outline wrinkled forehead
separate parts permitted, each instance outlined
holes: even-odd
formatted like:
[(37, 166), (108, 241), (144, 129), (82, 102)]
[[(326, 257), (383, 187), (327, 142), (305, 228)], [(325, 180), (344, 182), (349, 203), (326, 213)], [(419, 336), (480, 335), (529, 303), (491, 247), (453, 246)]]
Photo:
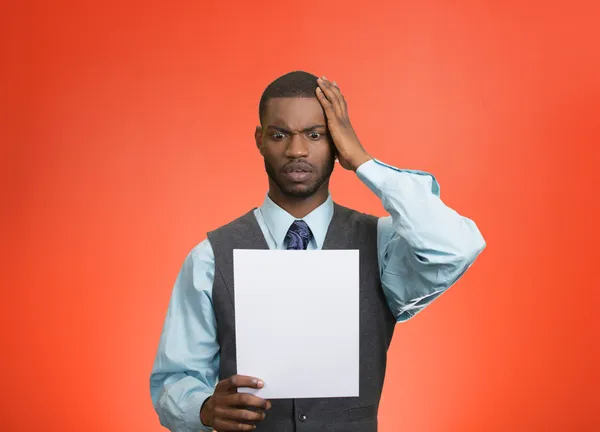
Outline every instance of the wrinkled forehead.
[(320, 103), (316, 97), (290, 97), (286, 98), (276, 98), (270, 99), (267, 103), (264, 115), (264, 126), (273, 125), (286, 128), (292, 130), (302, 130), (308, 127), (319, 124), (326, 124), (324, 111)]

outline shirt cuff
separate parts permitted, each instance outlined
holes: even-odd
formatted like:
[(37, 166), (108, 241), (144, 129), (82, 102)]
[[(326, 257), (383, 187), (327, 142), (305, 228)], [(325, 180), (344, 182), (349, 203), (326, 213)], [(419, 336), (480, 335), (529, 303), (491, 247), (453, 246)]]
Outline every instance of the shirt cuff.
[(183, 428), (187, 432), (196, 432), (200, 431), (205, 432), (212, 432), (213, 429), (203, 424), (200, 419), (200, 410), (206, 399), (212, 395), (200, 392), (195, 392), (190, 394), (185, 403), (181, 408), (181, 413), (185, 427)]
[(360, 165), (356, 172), (358, 176), (367, 186), (367, 187), (381, 199), (382, 197), (382, 188), (390, 176), (396, 173), (403, 173), (409, 175), (422, 176), (423, 180), (431, 184), (431, 192), (435, 195), (439, 197), (440, 193), (440, 187), (435, 177), (431, 174), (423, 171), (404, 169), (400, 169), (384, 163), (376, 159), (372, 159)]

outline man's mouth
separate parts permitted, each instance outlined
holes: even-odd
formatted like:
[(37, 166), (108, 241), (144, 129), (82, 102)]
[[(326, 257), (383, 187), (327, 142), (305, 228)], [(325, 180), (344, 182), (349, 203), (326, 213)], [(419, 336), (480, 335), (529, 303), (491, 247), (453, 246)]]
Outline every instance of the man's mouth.
[(289, 166), (284, 169), (284, 175), (289, 179), (295, 182), (300, 182), (304, 181), (309, 178), (312, 173), (312, 168), (306, 164), (299, 164), (297, 165)]
[(300, 182), (304, 181), (310, 177), (312, 173), (311, 171), (301, 170), (293, 170), (291, 171), (285, 172), (284, 175), (289, 179), (295, 182)]

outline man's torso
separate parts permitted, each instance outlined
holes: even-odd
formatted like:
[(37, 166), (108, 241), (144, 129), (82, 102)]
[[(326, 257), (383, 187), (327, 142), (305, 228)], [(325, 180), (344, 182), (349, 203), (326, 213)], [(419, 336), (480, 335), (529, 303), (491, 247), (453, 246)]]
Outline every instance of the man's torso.
[[(360, 374), (359, 397), (349, 398), (293, 399), (271, 400), (273, 406), (256, 430), (263, 432), (321, 431), (326, 432), (349, 431), (373, 432), (377, 430), (377, 413), (385, 372), (387, 351), (393, 334), (395, 320), (387, 304), (380, 282), (377, 246), (377, 218), (334, 204), (334, 213), (323, 244), (323, 249), (358, 249), (360, 257), (360, 312), (359, 319), (360, 337)], [(213, 305), (216, 317), (220, 350), (220, 366), (219, 375), (221, 380), (237, 373), (236, 363), (233, 264), (233, 249), (269, 249), (253, 211), (232, 222), (208, 234), (215, 256), (215, 275), (213, 289)]]

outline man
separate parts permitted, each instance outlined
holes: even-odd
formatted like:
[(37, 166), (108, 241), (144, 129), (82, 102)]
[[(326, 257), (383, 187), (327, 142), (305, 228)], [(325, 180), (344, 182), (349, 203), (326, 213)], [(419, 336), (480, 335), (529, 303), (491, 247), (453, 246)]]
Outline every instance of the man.
[[(372, 158), (359, 141), (349, 120), (346, 102), (337, 83), (303, 72), (292, 72), (277, 79), (265, 89), (259, 105), (260, 126), (256, 128), (255, 142), (264, 160), (270, 188), (262, 206), (214, 231), (187, 255), (175, 284), (151, 377), (151, 396), (161, 423), (172, 431), (189, 432), (202, 430), (283, 432), (302, 431), (376, 431), (378, 407), (385, 373), (387, 351), (395, 325), (412, 317), (458, 280), (485, 247), (485, 242), (474, 223), (446, 206), (439, 198), (439, 186), (432, 175), (423, 172), (397, 169)], [(359, 398), (343, 398), (265, 400), (253, 395), (236, 392), (239, 387), (260, 388), (263, 384), (259, 377), (236, 376), (235, 326), (233, 302), (233, 249), (360, 249), (360, 361)], [(332, 201), (328, 188), (336, 158), (344, 169), (355, 171), (359, 179), (380, 198), (390, 216), (378, 218), (343, 207)]]

